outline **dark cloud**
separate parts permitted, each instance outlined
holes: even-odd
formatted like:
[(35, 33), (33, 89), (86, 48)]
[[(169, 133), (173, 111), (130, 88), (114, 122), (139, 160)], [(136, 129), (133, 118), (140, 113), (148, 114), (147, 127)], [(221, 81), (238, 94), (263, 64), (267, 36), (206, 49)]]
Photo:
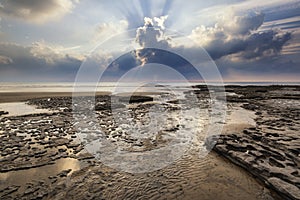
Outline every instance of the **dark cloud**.
[(280, 77), (282, 81), (283, 80), (290, 81), (285, 77), (291, 76), (295, 77), (299, 76), (300, 72), (300, 67), (299, 69), (300, 62), (293, 59), (289, 59), (285, 57), (278, 57), (276, 58), (272, 57), (268, 57), (260, 60), (244, 61), (233, 61), (225, 57), (221, 58), (216, 63), (224, 79), (229, 79), (235, 78), (243, 82), (243, 77), (252, 77), (254, 81), (258, 79), (263, 80), (263, 77), (276, 77), (273, 81), (279, 81), (275, 79)]
[(280, 54), (283, 47), (291, 38), (291, 33), (287, 32), (283, 32), (279, 30), (275, 31), (274, 29), (269, 31), (259, 32), (250, 34), (242, 38), (232, 38), (229, 40), (218, 39), (218, 37), (207, 46), (205, 48), (214, 60), (218, 59), (224, 56), (228, 56), (233, 54), (241, 59), (261, 59), (267, 57), (276, 56)]
[(7, 16), (16, 18), (29, 21), (32, 22), (42, 23), (42, 22), (50, 20), (54, 18), (58, 18), (71, 11), (73, 7), (73, 1), (71, 0), (45, 0), (47, 1), (39, 0), (5, 0), (1, 2), (0, 13), (1, 16)]
[[(158, 64), (162, 65), (167, 66), (176, 71), (188, 80), (201, 80), (202, 78), (198, 71), (196, 70), (194, 66), (182, 57), (174, 53), (164, 50), (160, 49), (144, 48), (138, 52), (134, 51), (125, 54), (118, 58), (110, 64), (103, 74), (102, 80), (117, 80), (123, 76), (132, 69), (141, 65), (154, 64)], [(154, 71), (150, 71), (148, 75), (158, 76), (161, 72)], [(142, 57), (147, 59), (142, 64), (139, 59)], [(137, 57), (137, 53), (141, 55)], [(166, 78), (169, 74), (165, 74)], [(117, 65), (117, 71), (116, 67)]]
[[(81, 63), (81, 59), (75, 57), (67, 54), (63, 54), (54, 52), (51, 48), (46, 46), (42, 47), (41, 44), (37, 44), (29, 46), (21, 46), (21, 45), (5, 43), (6, 44), (0, 43), (0, 54), (2, 58), (9, 58), (11, 62), (0, 62), (0, 77), (1, 81), (44, 81), (49, 79), (59, 81), (73, 81), (79, 68)], [(12, 76), (12, 74), (18, 75), (16, 77)]]
[(258, 31), (259, 27), (263, 24), (264, 14), (260, 13), (251, 13), (244, 16), (235, 16), (227, 18), (224, 18), (213, 27), (198, 27), (193, 31), (192, 38), (195, 40), (206, 49), (213, 59), (218, 59), (222, 57), (234, 54), (241, 59), (261, 59), (267, 57), (279, 55), (284, 45), (291, 39), (291, 33), (280, 30), (276, 30)]
[(284, 44), (291, 39), (291, 33), (278, 31), (270, 30), (271, 31), (266, 31), (252, 34), (246, 41), (246, 46), (245, 51), (241, 53), (242, 57), (248, 59), (252, 59), (264, 57), (270, 57), (278, 55), (281, 51), (283, 47)]

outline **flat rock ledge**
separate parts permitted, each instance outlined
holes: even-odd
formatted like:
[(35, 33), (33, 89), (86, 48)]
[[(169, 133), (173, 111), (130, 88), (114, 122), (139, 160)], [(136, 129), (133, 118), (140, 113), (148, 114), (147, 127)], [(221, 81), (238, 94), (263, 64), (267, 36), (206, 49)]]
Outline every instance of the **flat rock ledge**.
[(224, 134), (217, 138), (213, 136), (207, 140), (207, 145), (211, 145), (212, 142), (217, 144), (214, 147), (214, 151), (225, 157), (246, 170), (279, 194), (282, 199), (295, 200), (300, 200), (300, 136), (299, 132), (300, 128), (300, 102), (298, 98), (300, 93), (300, 87), (271, 87), (262, 93), (262, 86), (258, 92), (258, 87), (254, 88), (233, 88), (232, 91), (239, 95), (234, 101), (228, 101), (233, 103), (237, 102), (241, 103), (243, 99), (247, 99), (241, 107), (255, 112), (256, 116), (256, 127), (246, 129), (241, 133), (237, 133), (233, 132)]
[(216, 146), (214, 148), (215, 151), (243, 168), (265, 183), (268, 186), (279, 194), (282, 198), (290, 200), (291, 199), (293, 200), (300, 199), (300, 180), (299, 173), (300, 171), (294, 159), (286, 152), (282, 151), (278, 149), (267, 146), (260, 142), (258, 142), (244, 136), (243, 137), (235, 135), (230, 135), (226, 136), (221, 136), (218, 141)]

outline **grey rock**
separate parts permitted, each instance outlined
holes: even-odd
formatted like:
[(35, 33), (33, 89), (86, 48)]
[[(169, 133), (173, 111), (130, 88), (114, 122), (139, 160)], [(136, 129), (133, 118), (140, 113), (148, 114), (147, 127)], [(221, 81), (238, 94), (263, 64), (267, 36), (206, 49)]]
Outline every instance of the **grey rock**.
[(294, 200), (299, 200), (300, 198), (300, 189), (294, 185), (280, 179), (275, 177), (273, 177), (268, 179), (268, 183), (273, 187), (274, 187), (282, 193), (289, 197), (290, 198)]

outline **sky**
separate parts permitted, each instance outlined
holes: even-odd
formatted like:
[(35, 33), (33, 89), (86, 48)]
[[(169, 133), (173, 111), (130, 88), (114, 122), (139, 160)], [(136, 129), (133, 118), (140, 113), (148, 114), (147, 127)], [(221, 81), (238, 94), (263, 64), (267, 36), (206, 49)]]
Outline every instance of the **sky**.
[[(176, 71), (170, 79), (176, 79), (176, 76), (196, 80), (201, 79), (194, 70), (192, 64), (201, 67), (208, 61), (210, 66), (215, 66), (224, 81), (240, 81), (292, 82), (299, 81), (300, 73), (300, 0), (216, 0), (212, 1), (196, 0), (94, 0), (0, 0), (0, 82), (74, 82), (79, 73), (83, 73), (87, 81), (94, 76), (104, 75), (106, 81), (115, 81), (127, 75), (128, 77), (139, 76), (136, 70), (144, 70), (144, 74), (150, 74), (161, 80)], [(181, 55), (188, 55), (188, 59)], [(94, 67), (98, 69), (91, 70)]]

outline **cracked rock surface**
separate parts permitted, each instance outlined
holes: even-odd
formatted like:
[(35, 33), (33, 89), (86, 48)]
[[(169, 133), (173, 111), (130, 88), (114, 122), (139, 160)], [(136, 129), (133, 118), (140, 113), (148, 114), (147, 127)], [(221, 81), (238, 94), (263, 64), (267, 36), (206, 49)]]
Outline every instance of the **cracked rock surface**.
[(275, 86), (267, 87), (233, 87), (229, 89), (239, 95), (229, 98), (228, 101), (232, 103), (242, 103), (242, 107), (255, 112), (256, 116), (256, 126), (243, 130), (243, 132), (234, 132), (221, 135), (214, 149), (217, 152), (248, 171), (261, 180), (268, 186), (276, 191), (285, 199), (300, 199), (300, 119), (300, 86), (287, 86), (283, 87)]

